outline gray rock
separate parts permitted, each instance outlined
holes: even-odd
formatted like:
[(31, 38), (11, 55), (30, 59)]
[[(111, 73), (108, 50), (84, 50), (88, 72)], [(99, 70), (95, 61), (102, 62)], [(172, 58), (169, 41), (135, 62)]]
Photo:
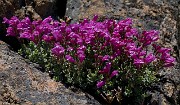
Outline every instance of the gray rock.
[(16, 53), (10, 50), (7, 45), (1, 41), (0, 42), (0, 104), (3, 105), (7, 105), (11, 104), (16, 105), (64, 105), (100, 105), (93, 97), (87, 94), (80, 91), (74, 92), (69, 89), (67, 89), (64, 85), (59, 82), (56, 82), (49, 77), (47, 73), (43, 73), (35, 68), (34, 64), (30, 65), (28, 61), (23, 58)]

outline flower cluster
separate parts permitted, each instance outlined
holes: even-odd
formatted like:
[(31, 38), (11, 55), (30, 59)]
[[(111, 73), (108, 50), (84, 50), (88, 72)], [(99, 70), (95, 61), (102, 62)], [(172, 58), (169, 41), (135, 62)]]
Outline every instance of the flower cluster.
[[(24, 20), (20, 20), (15, 16), (10, 19), (4, 18), (4, 23), (10, 24), (7, 30), (7, 36), (14, 36), (14, 37), (27, 39), (37, 44), (43, 41), (51, 45), (51, 51), (52, 55), (59, 59), (65, 59), (69, 63), (76, 65), (83, 69), (87, 69), (87, 64), (94, 67), (96, 69), (93, 71), (99, 71), (97, 76), (100, 79), (97, 83), (97, 88), (101, 88), (112, 79), (119, 76), (120, 71), (126, 71), (125, 67), (130, 65), (137, 70), (142, 70), (147, 67), (152, 66), (165, 67), (169, 67), (174, 65), (175, 59), (170, 54), (170, 49), (161, 47), (155, 43), (159, 38), (159, 32), (155, 30), (151, 30), (147, 31), (139, 32), (138, 29), (132, 27), (132, 19), (128, 18), (124, 20), (119, 21), (108, 19), (101, 22), (98, 21), (98, 17), (96, 16), (91, 20), (84, 19), (82, 22), (72, 24), (68, 24), (54, 20), (50, 17), (48, 17), (43, 20), (35, 21), (31, 22), (27, 16)], [(83, 72), (88, 72), (88, 70)]]

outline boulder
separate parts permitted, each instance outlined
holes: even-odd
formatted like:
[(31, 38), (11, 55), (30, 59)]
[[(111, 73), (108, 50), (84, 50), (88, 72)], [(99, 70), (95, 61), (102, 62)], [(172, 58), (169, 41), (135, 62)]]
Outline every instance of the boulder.
[(0, 42), (0, 105), (100, 105), (93, 97), (79, 90), (75, 91), (73, 91), (67, 88), (63, 84), (59, 82), (55, 82), (55, 81), (51, 79), (47, 73), (44, 73), (37, 69), (38, 65), (31, 63), (23, 58), (15, 52), (10, 49), (7, 44), (1, 41)]

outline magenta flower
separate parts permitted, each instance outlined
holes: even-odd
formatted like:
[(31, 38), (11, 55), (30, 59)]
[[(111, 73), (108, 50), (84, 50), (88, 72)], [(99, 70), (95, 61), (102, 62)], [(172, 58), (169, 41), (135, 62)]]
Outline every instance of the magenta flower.
[(82, 54), (84, 54), (84, 51), (83, 50), (79, 50), (78, 48), (77, 53), (77, 55)]
[(66, 55), (65, 58), (66, 60), (72, 63), (76, 62), (75, 61), (72, 56), (68, 55)]
[(54, 48), (51, 49), (52, 54), (58, 57), (59, 57), (64, 54), (65, 50), (62, 46), (56, 43)]
[(165, 59), (165, 63), (171, 63), (175, 62), (175, 58), (174, 57), (170, 57)]
[(157, 51), (160, 53), (168, 53), (172, 50), (169, 48), (159, 48)]
[(161, 49), (161, 46), (160, 46), (156, 44), (152, 44), (152, 46), (153, 46), (155, 50), (157, 50)]
[[(20, 20), (15, 16), (11, 17), (11, 18), (8, 22), (9, 25), (13, 27), (17, 27), (18, 23), (19, 25)], [(7, 21), (6, 18), (5, 21)]]
[(127, 26), (132, 25), (132, 19), (131, 18), (127, 18), (127, 19), (119, 21), (118, 25), (119, 24), (121, 26)]
[(98, 72), (101, 74), (108, 74), (111, 68), (111, 62), (107, 62), (104, 68)]
[(109, 34), (105, 34), (104, 37), (105, 40), (108, 41), (110, 40), (111, 36)]
[(11, 19), (7, 19), (5, 16), (3, 19), (3, 23), (9, 24), (9, 27), (7, 29), (7, 36), (17, 36), (18, 34), (17, 29), (17, 25), (18, 25), (20, 21), (19, 20), (16, 16), (12, 16), (14, 17), (11, 17)]
[(100, 88), (105, 85), (105, 80), (101, 81), (98, 81), (96, 85), (98, 89), (99, 88)]
[(98, 15), (94, 15), (93, 19), (91, 20), (96, 21), (97, 21), (98, 17)]
[(29, 32), (25, 31), (26, 32), (20, 33), (20, 38), (31, 39), (29, 38), (33, 35)]
[(45, 35), (43, 35), (42, 38), (44, 41), (49, 43), (55, 40), (53, 36)]
[(134, 65), (139, 68), (140, 67), (145, 63), (143, 60), (144, 59), (134, 59)]
[(144, 61), (146, 64), (150, 63), (156, 59), (154, 55), (151, 53), (145, 57)]
[(36, 20), (32, 22), (32, 25), (36, 26), (36, 27), (40, 25), (42, 22), (42, 20)]
[(39, 31), (34, 31), (32, 35), (36, 37), (38, 37), (40, 35)]
[(168, 58), (172, 56), (167, 52), (162, 52), (161, 55), (160, 60), (164, 61)]
[(102, 59), (103, 63), (105, 61), (109, 61), (110, 57), (109, 55), (105, 55)]
[(72, 32), (71, 28), (67, 27), (66, 29), (65, 27), (66, 34), (70, 34)]
[(85, 54), (82, 53), (78, 55), (78, 57), (81, 63), (83, 62), (85, 58)]
[(143, 46), (145, 46), (149, 45), (153, 42), (157, 41), (159, 38), (158, 33), (159, 35), (159, 32), (155, 30), (151, 30), (149, 31), (145, 31), (141, 34), (143, 35), (141, 40), (140, 40), (143, 44)]
[(54, 30), (53, 29), (52, 34), (57, 42), (61, 41), (63, 37), (62, 36), (62, 35), (59, 30)]
[(127, 43), (126, 48), (127, 51), (136, 51), (137, 48), (135, 43)]
[(32, 24), (29, 18), (27, 17), (25, 18), (19, 22), (18, 26), (17, 24), (17, 28), (20, 32), (27, 31), (32, 32), (33, 31)]
[(8, 20), (5, 16), (3, 19), (3, 20), (2, 24), (3, 23), (9, 24), (9, 18)]
[(61, 22), (59, 27), (59, 31), (60, 29), (62, 33), (65, 33), (66, 29), (66, 23), (65, 22)]
[(42, 24), (46, 24), (52, 22), (54, 20), (50, 17), (52, 16), (50, 16), (46, 18), (42, 21)]
[(66, 50), (69, 52), (73, 51), (73, 48), (72, 47), (68, 47)]
[(115, 70), (111, 73), (110, 78), (111, 78), (118, 75), (119, 71), (117, 70)]
[(77, 44), (81, 46), (83, 45), (83, 40), (81, 38), (77, 38)]
[(169, 57), (165, 59), (164, 64), (163, 66), (166, 67), (174, 66), (175, 60), (175, 58), (173, 57)]
[(7, 36), (17, 36), (14, 28), (12, 27), (8, 27), (7, 30)]
[(72, 24), (71, 27), (72, 31), (76, 32), (80, 31), (79, 30), (80, 25), (78, 24)]
[(138, 37), (136, 36), (138, 36), (138, 32), (137, 29), (133, 28), (131, 29), (127, 32), (126, 32), (125, 36), (128, 38)]
[(86, 46), (83, 45), (79, 47), (76, 49), (79, 50), (85, 51), (86, 50)]
[(92, 43), (91, 38), (86, 38), (85, 41), (86, 44), (91, 44)]
[(146, 55), (146, 51), (142, 50), (141, 50), (138, 55), (141, 56), (145, 56)]

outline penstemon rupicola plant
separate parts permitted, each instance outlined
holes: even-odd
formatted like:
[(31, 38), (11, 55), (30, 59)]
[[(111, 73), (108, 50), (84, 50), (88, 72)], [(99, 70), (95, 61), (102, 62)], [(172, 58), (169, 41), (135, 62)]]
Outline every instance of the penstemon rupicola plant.
[[(149, 86), (154, 82), (158, 80), (155, 75), (156, 75), (157, 71), (165, 67), (169, 67), (174, 65), (175, 59), (170, 54), (170, 48), (164, 48), (157, 44), (158, 36), (159, 32), (156, 30), (146, 30), (140, 31), (132, 26), (132, 19), (128, 18), (124, 20), (116, 21), (118, 20), (107, 19), (103, 21), (98, 21), (98, 16), (94, 16), (92, 20), (85, 19), (81, 22), (70, 24), (63, 22), (59, 22), (55, 20), (50, 17), (45, 18), (44, 20), (32, 21), (27, 17), (21, 20), (14, 16), (10, 19), (4, 18), (3, 22), (9, 25), (7, 29), (7, 36), (12, 36), (18, 38), (22, 43), (22, 48), (19, 52), (23, 55), (28, 58), (32, 61), (38, 63), (45, 68), (46, 71), (53, 73), (53, 78), (59, 81), (59, 80), (69, 84), (74, 85), (86, 90), (91, 90), (100, 95), (109, 103), (116, 99), (120, 104), (124, 97), (129, 97), (133, 96), (141, 99), (145, 93), (144, 89)], [(28, 44), (23, 44), (24, 41), (28, 42)]]

